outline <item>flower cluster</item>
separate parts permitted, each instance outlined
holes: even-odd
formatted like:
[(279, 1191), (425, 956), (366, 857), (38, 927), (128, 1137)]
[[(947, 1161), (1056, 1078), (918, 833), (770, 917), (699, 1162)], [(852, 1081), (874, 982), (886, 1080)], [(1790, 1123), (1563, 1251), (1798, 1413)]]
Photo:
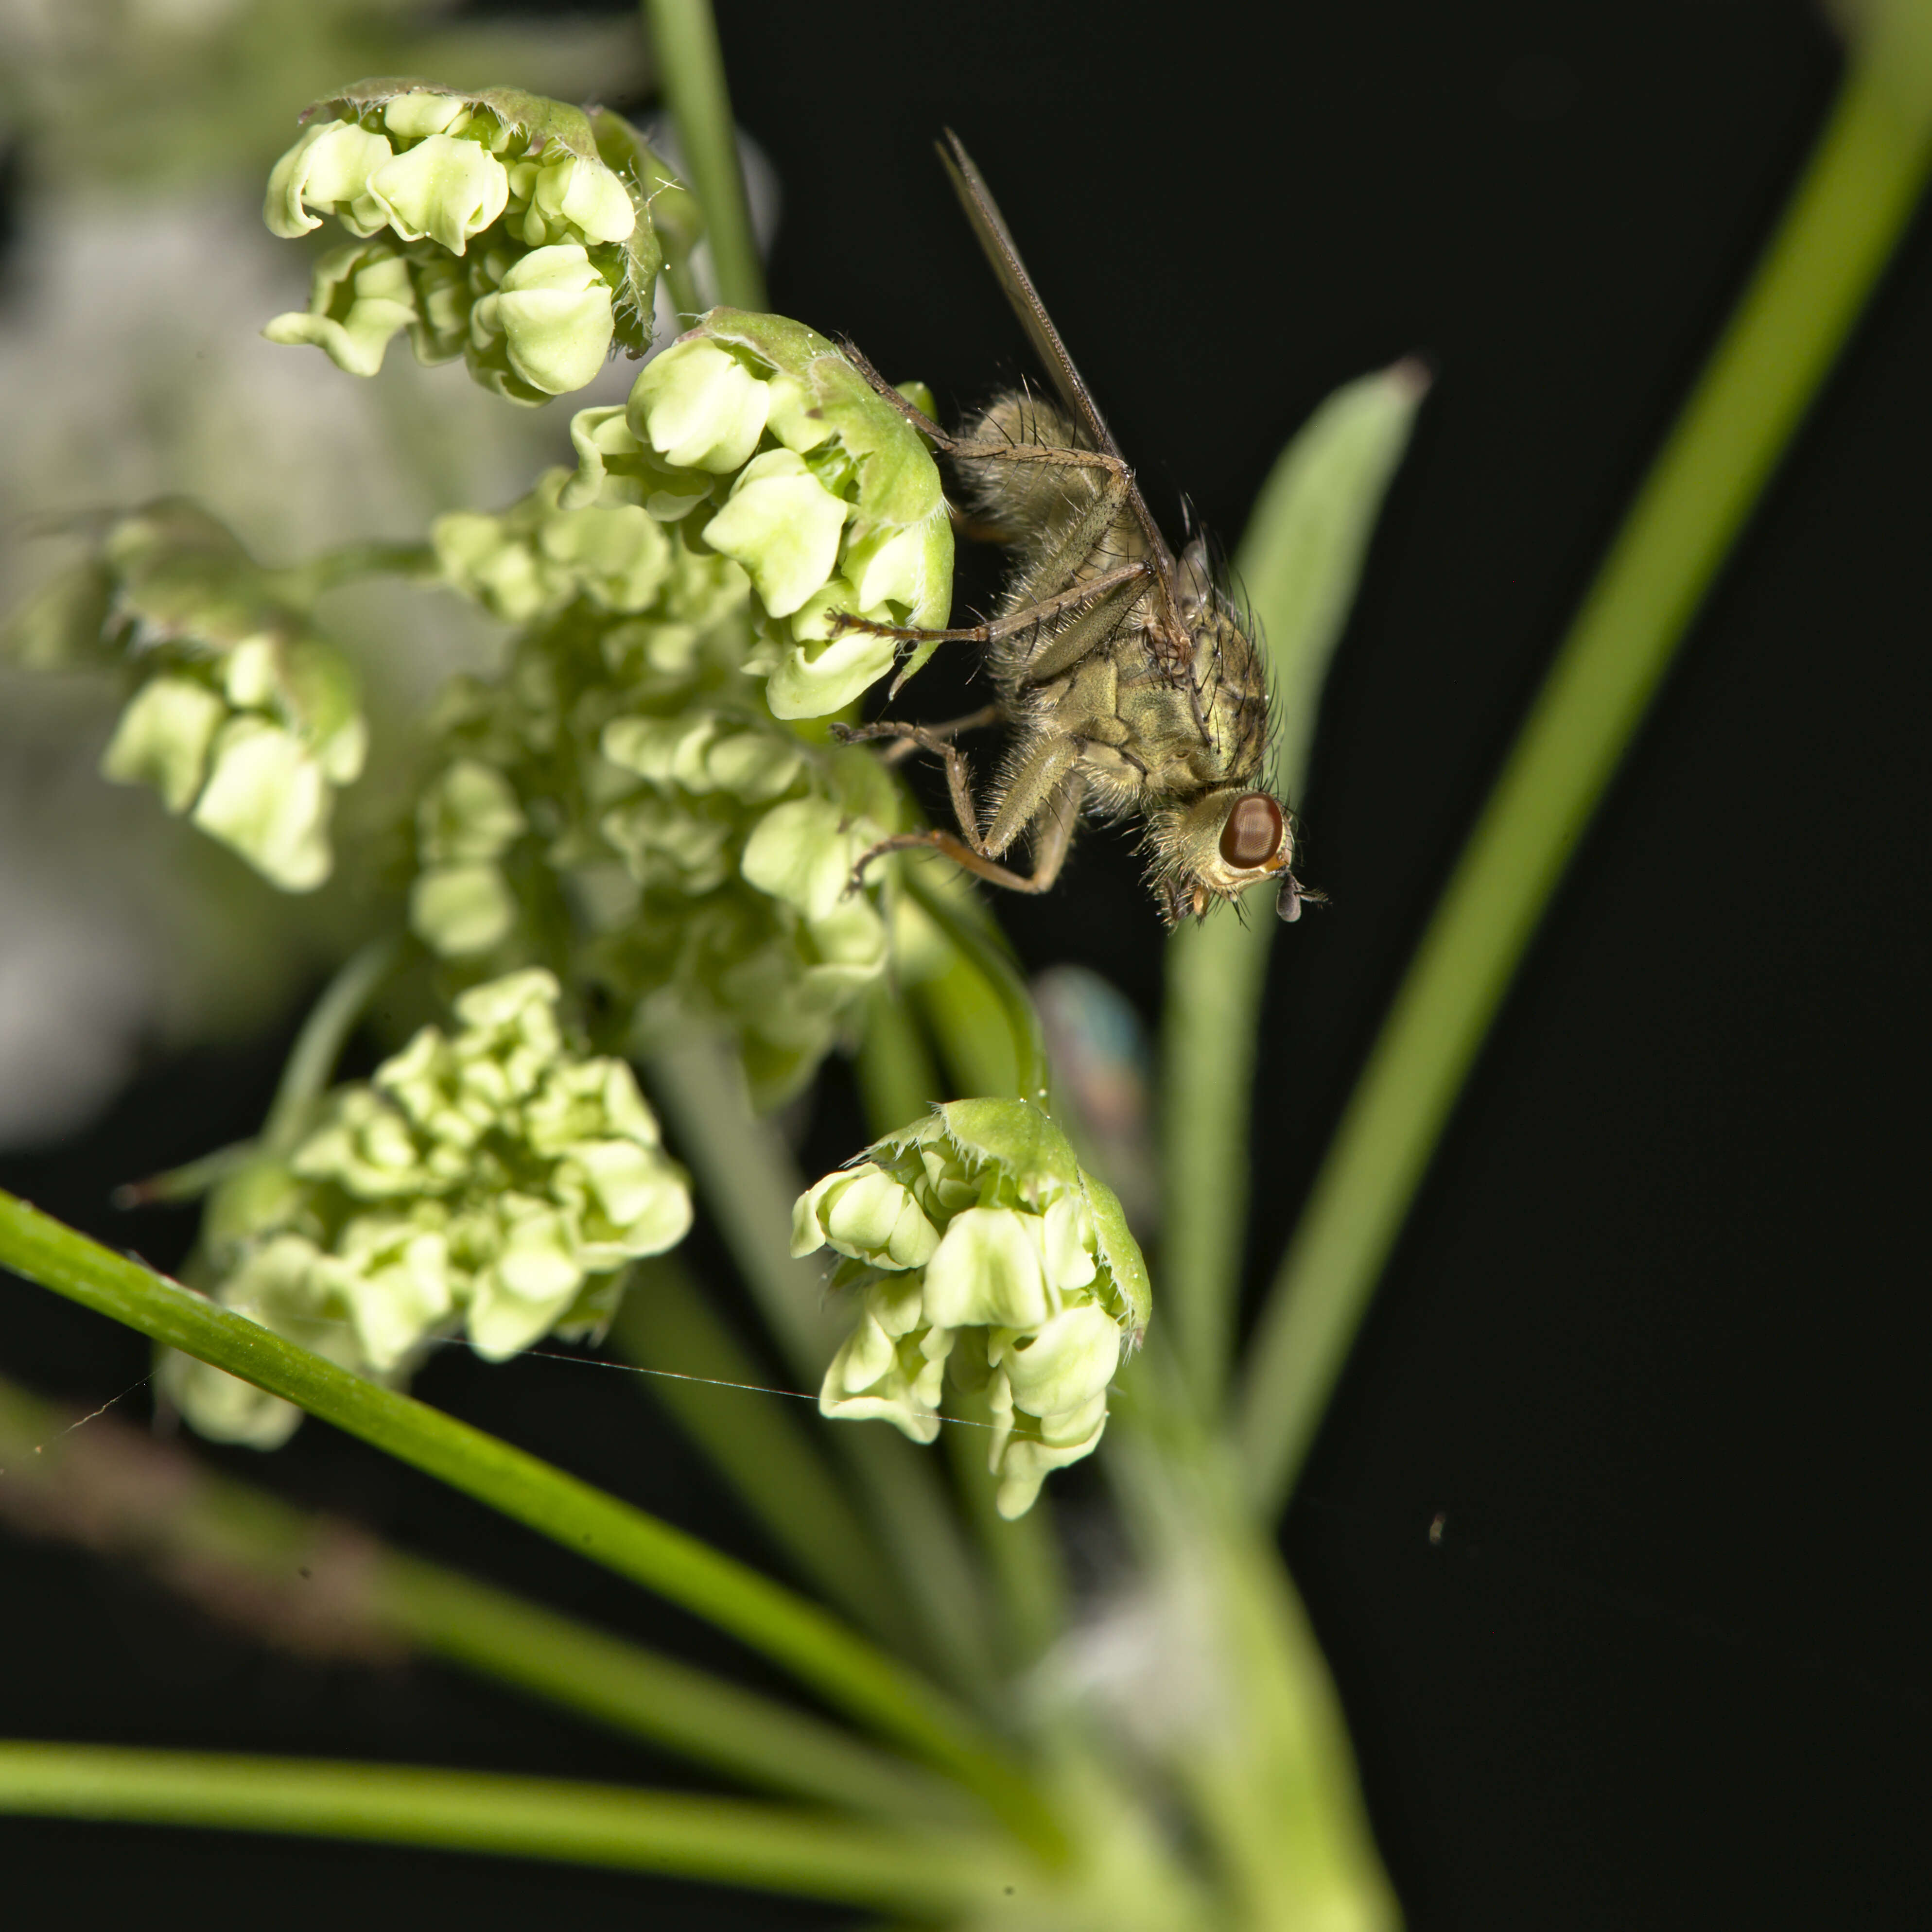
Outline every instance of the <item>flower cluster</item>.
[(336, 791), (360, 775), (368, 744), (355, 672), (346, 658), (315, 632), (286, 581), (260, 568), (226, 527), (190, 502), (171, 498), (113, 521), (92, 557), (53, 584), (22, 614), (8, 638), (10, 650), (32, 663), (119, 664), (139, 680), (101, 760), (103, 774), (116, 782), (152, 784), (170, 813), (184, 814), (285, 891), (309, 891), (328, 878), (333, 861), (327, 832)]
[[(581, 411), (573, 424), (580, 467), (550, 473), (507, 512), (446, 515), (432, 533), (446, 581), (524, 628), (502, 680), (453, 689), (439, 722), (445, 760), (418, 813), (413, 929), (444, 958), (486, 971), (542, 958), (629, 1016), (628, 1043), (641, 1052), (696, 1018), (732, 1031), (758, 1097), (775, 1101), (803, 1083), (887, 963), (890, 934), (878, 902), (890, 868), (862, 895), (848, 891), (857, 859), (903, 824), (902, 794), (872, 756), (806, 740), (781, 719), (842, 704), (891, 664), (890, 640), (831, 638), (827, 611), (854, 605), (892, 621), (944, 614), (952, 539), (932, 462), (914, 433), (830, 346), (794, 323), (721, 311), (645, 370), (627, 410)], [(716, 425), (718, 361), (735, 416), (728, 448)], [(822, 652), (791, 628), (814, 608)], [(688, 403), (679, 440), (667, 398)]]
[[(593, 502), (637, 504), (662, 523), (685, 526), (704, 550), (734, 559), (748, 574), (759, 646), (748, 668), (766, 675), (769, 710), (780, 719), (820, 717), (838, 712), (892, 668), (896, 647), (892, 638), (840, 626), (842, 615), (883, 625), (930, 628), (945, 623), (952, 596), (952, 538), (938, 470), (919, 435), (830, 342), (796, 321), (719, 308), (650, 364), (638, 377), (626, 406), (580, 411), (571, 426), (580, 466), (561, 497), (566, 508)], [(908, 676), (931, 650), (926, 645), (908, 661)]]
[(990, 1454), (1001, 1515), (1016, 1519), (1030, 1509), (1048, 1472), (1092, 1453), (1106, 1424), (1108, 1390), (1123, 1355), (1143, 1333), (1152, 1306), (1145, 1265), (1112, 1192), (1078, 1168), (1068, 1142), (1039, 1108), (1022, 1100), (971, 1100), (940, 1107), (917, 1126), (877, 1142), (856, 1163), (827, 1175), (797, 1202), (792, 1252), (802, 1256), (827, 1245), (843, 1258), (832, 1280), (859, 1299), (858, 1321), (826, 1373), (820, 1406), (826, 1416), (889, 1419), (916, 1442), (935, 1438), (945, 1373), (966, 1392), (983, 1391), (994, 1425)]
[[(426, 1027), (369, 1081), (336, 1089), (320, 1120), (285, 1159), (261, 1158), (224, 1185), (211, 1202), (205, 1232), (224, 1304), (367, 1376), (404, 1375), (430, 1338), (460, 1330), (480, 1354), (494, 1360), (518, 1353), (545, 1333), (598, 1330), (613, 1312), (631, 1261), (673, 1246), (688, 1228), (692, 1210), (686, 1178), (662, 1152), (656, 1124), (625, 1062), (577, 1056), (567, 1048), (557, 1018), (558, 982), (538, 969), (476, 987), (456, 1000), (454, 1037)], [(178, 1358), (170, 1370), (173, 1396), (202, 1433), (273, 1447), (294, 1428), (297, 1412), (221, 1372)]]
[(392, 338), (406, 328), (418, 360), (432, 364), (464, 356), (476, 380), (514, 402), (535, 405), (586, 385), (616, 343), (634, 356), (649, 346), (653, 288), (663, 254), (646, 206), (645, 180), (662, 170), (626, 122), (602, 109), (585, 111), (512, 89), (466, 94), (409, 82), (364, 82), (309, 110), (309, 124), (271, 173), (263, 213), (272, 232), (287, 238), (310, 232), (328, 214), (358, 239), (323, 256), (314, 268), (308, 309), (275, 317), (264, 332), (272, 341), (316, 345), (350, 374), (374, 375)]

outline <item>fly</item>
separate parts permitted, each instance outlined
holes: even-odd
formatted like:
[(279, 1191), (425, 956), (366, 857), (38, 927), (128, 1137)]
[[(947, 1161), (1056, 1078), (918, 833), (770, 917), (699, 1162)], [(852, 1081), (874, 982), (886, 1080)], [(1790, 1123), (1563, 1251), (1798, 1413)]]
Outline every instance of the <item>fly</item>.
[[(1197, 536), (1177, 556), (1155, 523), (1129, 466), (1040, 300), (990, 193), (956, 135), (940, 151), (969, 220), (1052, 382), (1057, 404), (1020, 390), (1002, 394), (954, 436), (898, 395), (850, 344), (847, 352), (878, 390), (956, 467), (971, 514), (1011, 549), (1015, 564), (993, 616), (980, 625), (939, 630), (878, 626), (846, 615), (836, 622), (916, 646), (958, 640), (984, 646), (1000, 703), (969, 718), (937, 727), (882, 722), (839, 735), (925, 748), (944, 759), (957, 832), (936, 828), (881, 842), (860, 861), (912, 847), (937, 849), (975, 876), (1010, 890), (1042, 893), (1057, 881), (1081, 818), (1143, 818), (1148, 883), (1170, 927), (1265, 881), (1274, 886), (1279, 916), (1297, 920), (1305, 893), (1293, 874), (1294, 830), (1288, 812), (1262, 782), (1270, 742), (1265, 666), (1252, 620), (1216, 578), (1205, 539)], [(1012, 739), (983, 820), (960, 732), (997, 719), (1009, 725)], [(1006, 862), (1023, 838), (1030, 848), (1030, 873)]]

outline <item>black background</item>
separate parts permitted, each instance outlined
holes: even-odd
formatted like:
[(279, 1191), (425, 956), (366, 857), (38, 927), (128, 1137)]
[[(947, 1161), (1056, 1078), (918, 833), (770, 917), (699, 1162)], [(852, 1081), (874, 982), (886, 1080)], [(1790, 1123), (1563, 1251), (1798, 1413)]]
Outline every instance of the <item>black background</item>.
[[(1384, 1855), (1416, 1928), (1925, 1923), (1925, 1732), (1932, 1696), (1918, 1580), (1928, 1464), (1920, 1171), (1927, 896), (1922, 854), (1928, 698), (1932, 242), (1922, 223), (1702, 620), (1529, 958), (1396, 1253), (1286, 1526), (1286, 1548), (1340, 1679)], [(950, 412), (1025, 365), (1019, 339), (952, 205), (929, 143), (950, 123), (973, 148), (1160, 515), (1180, 496), (1231, 539), (1274, 454), (1328, 388), (1410, 350), (1438, 371), (1328, 692), (1308, 796), (1306, 876), (1334, 899), (1276, 945), (1258, 1084), (1252, 1281), (1258, 1293), (1433, 894), (1568, 615), (1802, 159), (1838, 73), (1826, 28), (1799, 4), (1353, 5), (1342, 7), (721, 7), (736, 106), (785, 184), (772, 305), (860, 340), (892, 376), (925, 376)], [(635, 1778), (634, 1750), (434, 1669), (378, 1676), (280, 1662), (220, 1635), (142, 1583), (56, 1549), (9, 1542), (0, 1598), (0, 1732), (385, 1756)], [(300, 1925), (424, 1906), (489, 1925), (546, 1910), (589, 1924), (844, 1924), (746, 1894), (360, 1849), (16, 1823), (0, 1827), (0, 1873), (37, 1923), (100, 1923), (160, 1904)], [(550, 1362), (488, 1371), (452, 1354), (422, 1378), (426, 1396), (754, 1556), (703, 1472), (624, 1379)], [(274, 1462), (224, 1458), (295, 1494), (708, 1658), (724, 1654), (700, 1630), (314, 1425)], [(108, 1213), (108, 1186), (249, 1130), (273, 1080), (277, 1045), (155, 1068), (106, 1123), (69, 1150), (5, 1163), (0, 1179), (110, 1239), (170, 1259), (186, 1228)], [(1095, 835), (1053, 898), (999, 908), (1027, 960), (1095, 965), (1153, 1013), (1161, 945), (1124, 840)], [(96, 1402), (142, 1375), (143, 1346), (29, 1288), (0, 1287), (0, 1358), (36, 1387)], [(836, 1094), (817, 1124), (812, 1157), (842, 1157), (856, 1131)]]

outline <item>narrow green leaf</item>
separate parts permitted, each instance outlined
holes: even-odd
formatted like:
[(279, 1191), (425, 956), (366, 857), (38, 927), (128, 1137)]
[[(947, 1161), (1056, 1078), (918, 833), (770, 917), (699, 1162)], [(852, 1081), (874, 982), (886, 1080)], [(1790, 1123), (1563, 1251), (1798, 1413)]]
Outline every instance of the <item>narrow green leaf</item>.
[[(1266, 967), (1276, 922), (1264, 907), (1241, 920), (1227, 912), (1179, 931), (1168, 944), (1162, 1049), (1164, 1220), (1161, 1248), (1163, 1312), (1204, 1413), (1220, 1400), (1231, 1350), (1248, 1199), (1248, 1144), (1255, 1046)], [(1288, 446), (1264, 486), (1239, 551), (1237, 571), (1268, 641), (1277, 794), (1292, 800), (1301, 786), (1322, 688), (1352, 603), (1375, 523), (1427, 386), (1420, 364), (1406, 361), (1349, 384), (1328, 398)]]
[(933, 1688), (812, 1604), (687, 1535), (515, 1448), (406, 1396), (358, 1378), (0, 1192), (0, 1264), (114, 1319), (278, 1395), (706, 1619), (783, 1665), (830, 1702), (950, 1772), (1025, 1834), (1053, 1829), (1020, 1774), (967, 1713)]
[(0, 1743), (0, 1814), (110, 1822), (176, 1824), (388, 1843), (647, 1871), (926, 1914), (962, 1912), (1038, 1882), (1036, 1871), (1009, 1841), (964, 1834), (864, 1826), (790, 1808), (535, 1778), (368, 1764), (22, 1742)]
[(889, 1564), (870, 1528), (853, 1507), (811, 1432), (816, 1422), (807, 1406), (752, 1390), (764, 1376), (703, 1298), (675, 1255), (642, 1262), (614, 1321), (610, 1339), (628, 1360), (661, 1373), (640, 1379), (708, 1455), (775, 1544), (826, 1599), (901, 1652), (916, 1651), (919, 1639), (902, 1594), (894, 1589)]
[(135, 1566), (255, 1640), (313, 1658), (388, 1664), (412, 1650), (494, 1678), (754, 1786), (886, 1816), (964, 1822), (970, 1800), (956, 1786), (902, 1758), (878, 1750), (836, 1726), (450, 1570), (388, 1550), (338, 1520), (300, 1510), (255, 1486), (216, 1474), (180, 1444), (104, 1415), (78, 1429), (75, 1414), (0, 1380), (0, 1523)]

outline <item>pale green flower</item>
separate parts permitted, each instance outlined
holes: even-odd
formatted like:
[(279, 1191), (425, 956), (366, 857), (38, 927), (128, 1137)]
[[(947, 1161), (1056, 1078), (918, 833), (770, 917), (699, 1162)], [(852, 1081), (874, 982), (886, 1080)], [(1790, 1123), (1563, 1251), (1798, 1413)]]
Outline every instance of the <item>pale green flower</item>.
[[(224, 1284), (220, 1299), (230, 1310), (342, 1366), (356, 1367), (360, 1351), (352, 1325), (334, 1316), (317, 1269), (322, 1252), (306, 1236), (291, 1232), (273, 1235), (250, 1250)], [(162, 1389), (199, 1432), (211, 1439), (268, 1450), (281, 1445), (300, 1424), (303, 1413), (296, 1406), (194, 1358), (170, 1351), (162, 1356), (160, 1372)]]
[(224, 726), (211, 748), (209, 776), (191, 814), (193, 823), (246, 858), (265, 878), (287, 892), (308, 892), (326, 880), (332, 865), (326, 830), (333, 796), (322, 767), (296, 735), (259, 717), (236, 716)]
[(886, 834), (881, 825), (850, 817), (838, 800), (813, 796), (782, 803), (763, 815), (746, 842), (742, 862), (745, 878), (760, 890), (794, 906), (809, 919), (824, 920), (830, 917), (849, 888), (860, 854)]
[(773, 720), (743, 674), (752, 587), (739, 564), (697, 544), (697, 519), (664, 520), (631, 493), (631, 478), (608, 471), (598, 489), (574, 493), (553, 472), (525, 501), (495, 518), (466, 514), (439, 520), (434, 536), (446, 578), (499, 614), (530, 621), (499, 682), (458, 686), (443, 714), (445, 756), (493, 768), (529, 829), (514, 843), (463, 857), (420, 820), (413, 927), (444, 958), (502, 968), (539, 958), (595, 988), (605, 1012), (641, 1054), (696, 1024), (724, 1028), (736, 1039), (760, 1101), (779, 1100), (806, 1079), (887, 968), (890, 938), (879, 905), (893, 888), (892, 868), (874, 868), (862, 892), (849, 891), (856, 859), (904, 824), (904, 800), (892, 776), (862, 748), (811, 745)]
[(368, 746), (355, 672), (340, 653), (314, 632), (286, 577), (262, 570), (222, 525), (186, 502), (166, 499), (110, 524), (86, 576), (97, 594), (66, 598), (59, 655), (124, 664), (136, 682), (100, 765), (112, 782), (152, 784), (166, 807), (232, 848), (271, 882), (288, 891), (309, 891), (328, 876), (333, 860), (326, 832), (336, 791), (360, 776)]
[(419, 313), (407, 260), (387, 242), (366, 242), (333, 251), (319, 260), (312, 273), (310, 308), (307, 312), (292, 311), (272, 319), (262, 331), (266, 339), (284, 346), (312, 345), (322, 349), (338, 367), (350, 374), (370, 377), (380, 371), (388, 345), (397, 334), (419, 322)]
[[(627, 1064), (573, 1052), (559, 1020), (560, 984), (548, 971), (531, 968), (472, 987), (455, 1001), (453, 1032), (426, 1026), (364, 1082), (340, 1087), (286, 1163), (265, 1160), (244, 1168), (212, 1197), (205, 1231), (212, 1258), (225, 1273), (220, 1298), (282, 1334), (324, 1351), (358, 1373), (392, 1382), (407, 1374), (431, 1340), (460, 1333), (487, 1358), (500, 1360), (562, 1326), (577, 1331), (608, 1319), (632, 1261), (676, 1245), (691, 1224), (688, 1184), (664, 1154), (657, 1126)], [(279, 1411), (256, 1411), (225, 1387), (184, 1371), (184, 1412), (227, 1438), (266, 1442), (291, 1425)]]
[(1137, 1342), (1151, 1311), (1146, 1269), (1113, 1195), (1078, 1167), (1070, 1146), (1041, 1110), (1024, 1101), (972, 1100), (937, 1108), (926, 1120), (877, 1144), (855, 1166), (824, 1178), (796, 1203), (792, 1252), (802, 1256), (826, 1245), (846, 1258), (833, 1280), (861, 1293), (857, 1323), (826, 1373), (820, 1405), (827, 1416), (889, 1419), (916, 1441), (931, 1442), (938, 1430), (945, 1364), (952, 1362), (963, 1389), (982, 1391), (994, 1424), (989, 1466), (1000, 1480), (996, 1506), (1009, 1519), (1025, 1514), (1049, 1471), (1092, 1453), (1105, 1427), (1108, 1389), (1124, 1354)]
[(501, 162), (478, 144), (434, 132), (379, 166), (368, 178), (368, 194), (398, 237), (406, 243), (430, 239), (454, 255), (463, 256), (470, 240), (481, 233), (502, 214), (509, 199), (508, 176)]
[[(842, 616), (880, 625), (932, 628), (945, 623), (951, 601), (952, 536), (937, 471), (920, 438), (828, 340), (788, 319), (718, 308), (641, 373), (622, 417), (610, 408), (581, 412), (572, 426), (580, 466), (560, 499), (567, 506), (613, 500), (635, 502), (664, 523), (689, 520), (708, 548), (734, 558), (749, 575), (760, 641), (746, 668), (767, 677), (767, 705), (781, 718), (821, 716), (839, 710), (893, 668), (896, 649), (892, 639), (841, 626)], [(921, 646), (905, 662), (908, 675), (930, 651)]]
[(312, 208), (333, 214), (354, 232), (365, 237), (380, 231), (388, 215), (368, 193), (370, 176), (392, 158), (393, 150), (385, 136), (351, 122), (314, 122), (272, 171), (264, 206), (264, 220), (273, 233), (291, 239), (321, 226), (322, 218)]
[(665, 170), (625, 122), (601, 109), (584, 111), (510, 89), (468, 94), (406, 82), (368, 81), (310, 110), (310, 123), (271, 175), (264, 217), (277, 235), (299, 236), (330, 213), (367, 245), (335, 252), (317, 266), (308, 311), (277, 316), (264, 332), (275, 342), (319, 346), (350, 374), (373, 375), (394, 336), (407, 327), (418, 358), (434, 364), (464, 353), (475, 378), (512, 401), (533, 406), (590, 381), (614, 344), (636, 356), (650, 346), (654, 286), (664, 253), (647, 212), (647, 197), (664, 192)]
[(592, 380), (609, 352), (614, 329), (611, 290), (594, 269), (584, 249), (573, 243), (542, 248), (519, 260), (502, 276), (496, 292), (478, 300), (471, 314), (472, 340), (486, 353), (494, 338), (501, 335), (509, 367), (530, 388), (550, 396), (580, 388)]
[(169, 812), (179, 815), (194, 802), (206, 776), (209, 748), (230, 712), (220, 695), (203, 683), (181, 676), (162, 676), (143, 684), (128, 704), (100, 763), (102, 776), (116, 783), (153, 785)]
[(559, 506), (567, 472), (547, 471), (529, 497), (499, 515), (464, 512), (442, 515), (431, 526), (431, 540), (446, 580), (502, 617), (518, 622), (554, 614), (580, 596), (602, 610), (629, 614), (649, 610), (677, 564), (669, 541), (658, 523), (640, 508), (620, 503), (593, 504), (570, 510)]

